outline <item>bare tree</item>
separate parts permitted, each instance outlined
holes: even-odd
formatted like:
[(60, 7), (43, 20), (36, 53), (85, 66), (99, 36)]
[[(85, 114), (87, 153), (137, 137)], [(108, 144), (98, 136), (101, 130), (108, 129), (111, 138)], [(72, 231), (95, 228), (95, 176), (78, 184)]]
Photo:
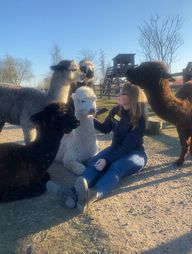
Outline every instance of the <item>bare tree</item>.
[(32, 80), (30, 79), (34, 77), (32, 73), (31, 67), (32, 65), (30, 61), (26, 59), (17, 59), (16, 63), (18, 78), (16, 82), (17, 84), (21, 84), (21, 82), (25, 80), (27, 81)]
[(99, 55), (100, 53), (99, 60), (99, 64), (98, 62), (99, 69), (100, 79), (100, 83), (103, 83), (105, 76), (107, 67), (105, 54), (103, 50), (101, 49), (100, 48)]
[(151, 17), (149, 21), (144, 21), (142, 25), (138, 27), (140, 34), (139, 43), (145, 58), (145, 60), (156, 60), (165, 62), (168, 66), (171, 71), (171, 66), (176, 57), (176, 52), (181, 45), (183, 44), (183, 40), (180, 34), (180, 31), (183, 25), (183, 20), (180, 16), (163, 18), (159, 14)]
[(37, 87), (43, 91), (47, 91), (48, 90), (50, 86), (51, 76), (50, 72), (46, 74), (43, 78), (38, 84)]
[(80, 60), (87, 59), (85, 60), (90, 60), (96, 64), (96, 55), (97, 55), (96, 51), (95, 51), (88, 49), (84, 49), (79, 52), (80, 56)]
[(9, 55), (7, 55), (0, 63), (0, 82), (5, 83), (9, 83), (13, 84), (20, 85), (22, 81), (30, 81), (33, 76), (31, 68), (31, 62), (28, 60), (27, 59), (15, 58)]
[(62, 59), (61, 49), (56, 43), (51, 50), (51, 64), (54, 65), (61, 61)]
[[(56, 44), (51, 48), (50, 52), (51, 60), (51, 65), (55, 65), (63, 59), (62, 56), (61, 52), (61, 48)], [(45, 91), (47, 91), (49, 89), (51, 78), (51, 72), (52, 74), (51, 70), (45, 74), (44, 75), (44, 76), (40, 82), (38, 83), (37, 87), (42, 90)]]

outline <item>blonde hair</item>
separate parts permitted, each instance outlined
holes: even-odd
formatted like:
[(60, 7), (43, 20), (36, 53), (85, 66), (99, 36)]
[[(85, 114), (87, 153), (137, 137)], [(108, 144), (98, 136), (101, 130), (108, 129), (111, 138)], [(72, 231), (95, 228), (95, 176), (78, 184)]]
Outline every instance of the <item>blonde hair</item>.
[(136, 85), (130, 84), (131, 83), (126, 83), (123, 88), (124, 89), (126, 90), (126, 93), (129, 98), (130, 102), (131, 124), (132, 122), (133, 128), (133, 129), (137, 126), (139, 118), (144, 117), (142, 118), (147, 119), (147, 100), (146, 96), (144, 92), (141, 88)]

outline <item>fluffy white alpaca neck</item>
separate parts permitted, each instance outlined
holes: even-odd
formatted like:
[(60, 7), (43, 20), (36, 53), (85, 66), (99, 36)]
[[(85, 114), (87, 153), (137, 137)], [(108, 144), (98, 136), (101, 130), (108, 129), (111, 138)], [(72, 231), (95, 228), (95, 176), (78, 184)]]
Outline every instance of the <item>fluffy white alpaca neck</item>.
[(77, 147), (76, 160), (80, 162), (81, 162), (91, 157), (96, 153), (98, 148), (97, 145), (97, 140), (95, 131), (94, 126), (93, 120), (93, 116), (77, 115), (77, 117), (80, 121), (80, 126), (76, 129), (74, 131), (74, 140), (78, 141), (79, 142), (75, 144)]
[(75, 131), (76, 138), (78, 135), (78, 140), (82, 139), (82, 147), (85, 142), (93, 143), (91, 141), (96, 139), (96, 136), (93, 121), (93, 116), (90, 115), (88, 116), (83, 115), (76, 113), (76, 117), (80, 120), (80, 125)]

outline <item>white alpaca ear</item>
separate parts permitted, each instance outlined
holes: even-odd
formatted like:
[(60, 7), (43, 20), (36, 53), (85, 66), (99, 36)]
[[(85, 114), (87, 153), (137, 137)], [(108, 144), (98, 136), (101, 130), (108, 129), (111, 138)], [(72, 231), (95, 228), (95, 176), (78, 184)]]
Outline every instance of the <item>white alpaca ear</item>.
[(75, 99), (75, 93), (72, 93), (71, 97), (74, 101)]

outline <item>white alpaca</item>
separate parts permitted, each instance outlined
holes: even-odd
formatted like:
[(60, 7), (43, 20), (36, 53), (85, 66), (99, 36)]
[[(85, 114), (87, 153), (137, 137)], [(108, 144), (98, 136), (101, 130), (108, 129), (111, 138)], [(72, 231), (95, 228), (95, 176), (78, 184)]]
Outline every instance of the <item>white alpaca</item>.
[(69, 169), (74, 173), (78, 175), (82, 174), (85, 169), (85, 167), (82, 162), (93, 156), (97, 153), (98, 149), (96, 135), (93, 122), (93, 115), (96, 111), (96, 96), (92, 88), (86, 87), (81, 87), (76, 90), (76, 93), (72, 95), (74, 102), (75, 109), (75, 113), (76, 117), (80, 120), (80, 126), (69, 134), (64, 136), (61, 142), (60, 148), (58, 153), (56, 157), (56, 161), (63, 162), (64, 166)]

